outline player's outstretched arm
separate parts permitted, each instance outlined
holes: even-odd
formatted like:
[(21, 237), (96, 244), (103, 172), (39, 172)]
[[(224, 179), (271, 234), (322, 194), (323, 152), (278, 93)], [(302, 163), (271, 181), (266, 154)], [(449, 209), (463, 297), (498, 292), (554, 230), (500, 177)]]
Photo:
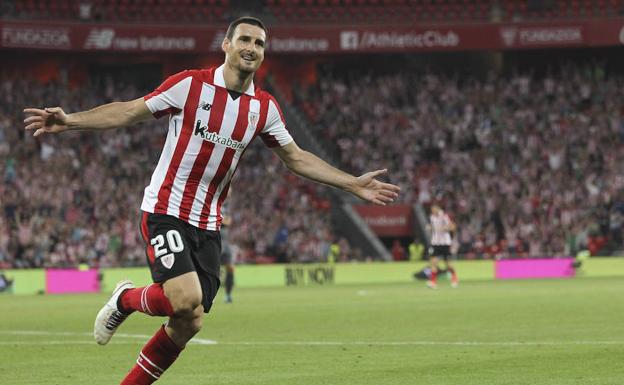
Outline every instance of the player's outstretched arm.
[(147, 120), (153, 116), (142, 97), (134, 100), (125, 102), (116, 102), (100, 106), (87, 111), (66, 114), (61, 107), (54, 107), (41, 109), (35, 108), (26, 108), (23, 112), (28, 115), (24, 121), (25, 129), (34, 132), (34, 136), (38, 136), (44, 133), (58, 133), (70, 130), (101, 130), (122, 127), (130, 125)]
[(289, 170), (298, 175), (320, 183), (326, 184), (343, 190), (349, 192), (363, 200), (380, 205), (385, 205), (394, 201), (400, 190), (398, 186), (380, 181), (374, 178), (380, 175), (385, 174), (387, 170), (379, 170), (366, 173), (358, 177), (346, 173), (330, 165), (310, 152), (302, 150), (294, 141), (282, 147), (274, 149), (275, 152), (289, 169)]

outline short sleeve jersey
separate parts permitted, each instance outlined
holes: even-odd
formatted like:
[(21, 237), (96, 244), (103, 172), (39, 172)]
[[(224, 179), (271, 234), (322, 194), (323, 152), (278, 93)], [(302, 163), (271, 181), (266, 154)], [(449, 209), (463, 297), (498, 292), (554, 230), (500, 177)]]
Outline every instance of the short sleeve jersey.
[(264, 143), (269, 147), (285, 146), (293, 140), (288, 131), (279, 105), (269, 93), (251, 85), (242, 95), (233, 95), (226, 89), (222, 66), (208, 69), (183, 71), (170, 77), (153, 92), (144, 97), (147, 106), (156, 118), (169, 116), (169, 129), (161, 156), (144, 194), (141, 209), (147, 212), (171, 215), (202, 229), (219, 230), (222, 221), (221, 208), (227, 196), (230, 183), (243, 153), (256, 136), (260, 136)]
[(449, 246), (452, 242), (451, 235), (450, 231), (446, 230), (448, 226), (452, 224), (451, 218), (447, 214), (443, 212), (439, 212), (439, 215), (430, 215), (430, 220), (432, 228), (431, 244), (435, 246)]

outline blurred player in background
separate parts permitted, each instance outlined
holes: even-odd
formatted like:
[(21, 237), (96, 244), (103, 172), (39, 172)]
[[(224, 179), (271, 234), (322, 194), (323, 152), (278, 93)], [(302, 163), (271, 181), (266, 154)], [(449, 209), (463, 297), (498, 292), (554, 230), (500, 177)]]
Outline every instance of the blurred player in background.
[(8, 278), (3, 272), (0, 272), (0, 292), (10, 292), (12, 288), (14, 282), (13, 279)]
[(335, 168), (314, 155), (299, 148), (286, 128), (278, 103), (269, 93), (254, 86), (253, 77), (263, 61), (266, 42), (266, 28), (261, 20), (244, 16), (230, 23), (222, 44), (226, 59), (223, 65), (207, 69), (184, 71), (170, 77), (152, 93), (131, 101), (106, 104), (87, 111), (67, 114), (59, 107), (41, 109), (26, 108), (25, 129), (34, 131), (34, 136), (71, 130), (89, 130), (98, 131), (127, 126), (154, 118), (169, 116), (169, 129), (161, 156), (144, 195), (142, 206), (141, 232), (146, 244), (146, 252), (154, 283), (138, 289), (128, 279), (119, 283), (108, 301), (97, 315), (94, 326), (94, 336), (99, 345), (107, 344), (121, 323), (131, 314), (136, 311), (153, 316), (167, 316), (168, 320), (147, 343), (140, 353), (136, 364), (122, 381), (121, 385), (148, 385), (157, 380), (173, 363), (189, 341), (202, 327), (203, 313), (209, 313), (219, 287), (221, 240), (219, 231), (223, 220), (221, 210), (239, 160), (248, 145), (257, 135), (279, 157), (290, 171), (302, 177), (343, 190), (371, 203), (382, 205), (392, 202), (398, 195), (399, 187), (374, 179), (387, 171), (378, 170), (356, 177)]
[(431, 234), (430, 262), (431, 274), (430, 280), (427, 282), (427, 286), (433, 289), (437, 289), (437, 274), (439, 270), (439, 260), (443, 259), (447, 267), (447, 271), (451, 273), (451, 286), (455, 289), (458, 285), (458, 279), (455, 270), (450, 261), (452, 239), (451, 232), (456, 231), (456, 225), (448, 215), (443, 211), (441, 207), (437, 205), (431, 206), (430, 225), (428, 225)]
[(232, 223), (232, 218), (228, 211), (228, 207), (224, 206), (222, 209), (222, 213), (223, 219), (220, 231), (221, 235), (221, 247), (222, 247), (220, 259), (222, 268), (224, 269), (225, 281), (225, 303), (232, 303), (232, 297), (231, 295), (234, 284), (234, 251), (229, 238), (229, 227)]

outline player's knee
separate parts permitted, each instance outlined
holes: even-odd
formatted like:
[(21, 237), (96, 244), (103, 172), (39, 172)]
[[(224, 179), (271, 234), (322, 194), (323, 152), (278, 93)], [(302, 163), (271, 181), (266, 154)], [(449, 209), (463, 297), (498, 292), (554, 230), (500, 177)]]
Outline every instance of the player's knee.
[(189, 325), (189, 329), (193, 334), (197, 334), (202, 328), (203, 324), (203, 314), (199, 316), (195, 317), (190, 321)]
[(173, 309), (174, 315), (178, 317), (189, 318), (194, 318), (197, 311), (197, 309), (201, 307), (201, 294), (193, 293), (186, 293), (172, 299), (171, 304)]
[(186, 320), (187, 325), (187, 329), (191, 335), (197, 334), (201, 329), (203, 325), (203, 307), (201, 304), (195, 308), (191, 314)]
[(194, 337), (202, 328), (203, 312), (204, 309), (202, 305), (198, 305), (192, 313), (185, 313), (181, 316), (174, 316), (169, 319), (168, 326), (173, 329), (177, 338), (185, 343)]

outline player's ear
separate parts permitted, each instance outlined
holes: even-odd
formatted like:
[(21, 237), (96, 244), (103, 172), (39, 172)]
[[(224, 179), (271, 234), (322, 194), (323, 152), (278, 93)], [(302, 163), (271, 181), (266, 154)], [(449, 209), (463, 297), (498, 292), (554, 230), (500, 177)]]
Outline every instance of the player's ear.
[(223, 52), (227, 52), (227, 50), (229, 47), (231, 43), (230, 39), (226, 37), (223, 41), (221, 47)]

